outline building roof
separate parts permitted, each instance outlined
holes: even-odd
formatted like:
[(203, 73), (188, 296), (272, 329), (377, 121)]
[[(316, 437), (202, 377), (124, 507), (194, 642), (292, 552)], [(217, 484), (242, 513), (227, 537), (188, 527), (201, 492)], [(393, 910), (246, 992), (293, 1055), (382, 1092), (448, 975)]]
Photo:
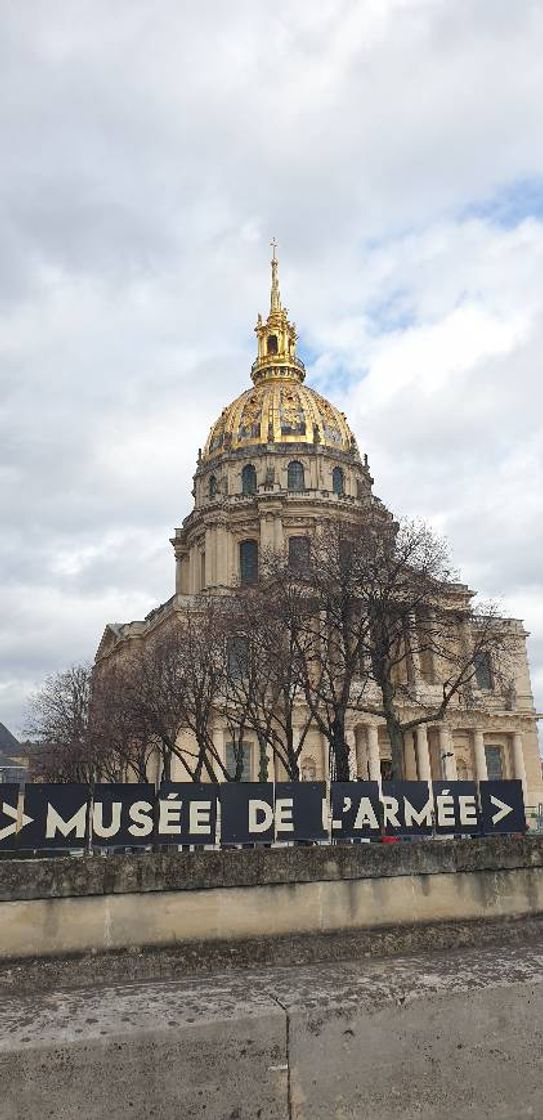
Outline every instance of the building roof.
[(10, 765), (13, 755), (18, 755), (20, 751), (20, 743), (4, 724), (0, 723), (0, 766)]

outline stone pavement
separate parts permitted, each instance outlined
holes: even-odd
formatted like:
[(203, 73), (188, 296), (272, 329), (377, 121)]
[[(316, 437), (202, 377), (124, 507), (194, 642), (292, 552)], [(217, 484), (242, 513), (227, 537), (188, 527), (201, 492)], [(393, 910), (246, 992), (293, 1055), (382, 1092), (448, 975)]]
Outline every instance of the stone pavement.
[(539, 938), (522, 941), (520, 928), (518, 945), (298, 966), (250, 969), (204, 976), (110, 984), (61, 987), (35, 992), (5, 988), (0, 1013), (0, 1120), (145, 1120), (364, 1120), (540, 1120), (543, 1116), (543, 945)]

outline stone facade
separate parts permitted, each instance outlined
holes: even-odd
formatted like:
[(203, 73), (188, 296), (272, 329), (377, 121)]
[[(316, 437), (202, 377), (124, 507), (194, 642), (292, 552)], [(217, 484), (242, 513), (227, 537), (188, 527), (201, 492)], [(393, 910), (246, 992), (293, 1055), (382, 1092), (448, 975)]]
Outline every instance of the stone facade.
[[(99, 664), (119, 655), (135, 642), (143, 642), (184, 612), (192, 597), (203, 591), (225, 594), (254, 572), (260, 556), (267, 550), (295, 549), (303, 538), (311, 538), (320, 522), (333, 516), (355, 524), (377, 506), (385, 517), (392, 517), (373, 493), (373, 483), (366, 455), (361, 456), (344, 414), (304, 383), (305, 369), (295, 352), (296, 333), (281, 302), (274, 250), (270, 312), (265, 322), (259, 315), (257, 325), (258, 354), (251, 371), (253, 386), (223, 410), (199, 455), (194, 480), (194, 508), (172, 537), (176, 568), (175, 595), (143, 621), (107, 626), (96, 657)], [(488, 777), (519, 778), (523, 782), (527, 805), (536, 806), (543, 801), (543, 782), (523, 623), (509, 620), (518, 651), (514, 671), (514, 686), (505, 698), (485, 686), (477, 690), (476, 704), (465, 710), (458, 701), (450, 709), (444, 723), (420, 727), (407, 736), (405, 756), (406, 779), (462, 778), (483, 780)], [(387, 772), (390, 749), (384, 725), (369, 718), (352, 715), (347, 732), (353, 777), (376, 779)], [(413, 695), (418, 706), (437, 702), (441, 690), (438, 668), (415, 660), (409, 667)], [(308, 734), (300, 763), (303, 778), (324, 778), (328, 772), (327, 749), (322, 736), (316, 729)], [(258, 752), (248, 739), (247, 777), (257, 780)], [(218, 721), (213, 737), (223, 758), (227, 749), (227, 733)], [(472, 594), (465, 585), (454, 588), (459, 600), (467, 602)], [(174, 778), (182, 778), (183, 764), (174, 759)], [(284, 776), (276, 763), (275, 779)]]

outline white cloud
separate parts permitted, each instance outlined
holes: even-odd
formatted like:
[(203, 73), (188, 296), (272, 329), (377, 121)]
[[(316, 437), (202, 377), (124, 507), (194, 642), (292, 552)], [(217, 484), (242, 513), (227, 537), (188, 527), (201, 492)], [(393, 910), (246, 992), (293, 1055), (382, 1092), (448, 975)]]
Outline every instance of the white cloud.
[(301, 331), (315, 383), (345, 407), (376, 475), (376, 490), (396, 511), (422, 514), (446, 529), (465, 578), (516, 605), (533, 634), (534, 677), (543, 696), (543, 626), (541, 620), (542, 473), (540, 353), (543, 340), (543, 149), (540, 143), (543, 99), (543, 10), (537, 0), (344, 0), (211, 3), (85, 0), (28, 1), (5, 12), (0, 50), (0, 137), (2, 145), (0, 299), (0, 462), (1, 572), (0, 720), (20, 729), (22, 696), (39, 675), (92, 652), (106, 620), (135, 617), (172, 592), (173, 565), (167, 536), (188, 510), (196, 452), (220, 408), (247, 385), (256, 312), (266, 309), (268, 238), (279, 237), (283, 294)]

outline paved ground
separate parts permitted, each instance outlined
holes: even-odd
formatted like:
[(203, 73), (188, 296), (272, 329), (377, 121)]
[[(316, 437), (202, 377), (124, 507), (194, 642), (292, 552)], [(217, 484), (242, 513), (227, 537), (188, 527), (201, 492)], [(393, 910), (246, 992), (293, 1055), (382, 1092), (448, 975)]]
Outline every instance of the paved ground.
[(179, 978), (278, 967), (358, 961), (430, 953), (509, 945), (543, 943), (543, 915), (538, 918), (477, 922), (441, 923), (342, 933), (265, 938), (242, 941), (193, 943), (167, 949), (141, 951), (137, 949), (100, 955), (94, 954), (60, 960), (48, 959), (0, 962), (0, 999), (8, 994), (40, 991), (151, 980), (175, 980)]
[(51, 973), (31, 992), (24, 971), (3, 974), (4, 996), (0, 1009), (0, 1118), (7, 1120), (53, 1117), (57, 1120), (144, 1120), (333, 1120), (487, 1120), (543, 1118), (543, 945), (537, 925), (527, 928), (516, 925), (516, 945), (510, 943), (314, 964), (250, 968), (197, 976), (110, 982), (98, 968), (93, 982), (90, 961), (76, 976), (67, 964), (67, 985)]

